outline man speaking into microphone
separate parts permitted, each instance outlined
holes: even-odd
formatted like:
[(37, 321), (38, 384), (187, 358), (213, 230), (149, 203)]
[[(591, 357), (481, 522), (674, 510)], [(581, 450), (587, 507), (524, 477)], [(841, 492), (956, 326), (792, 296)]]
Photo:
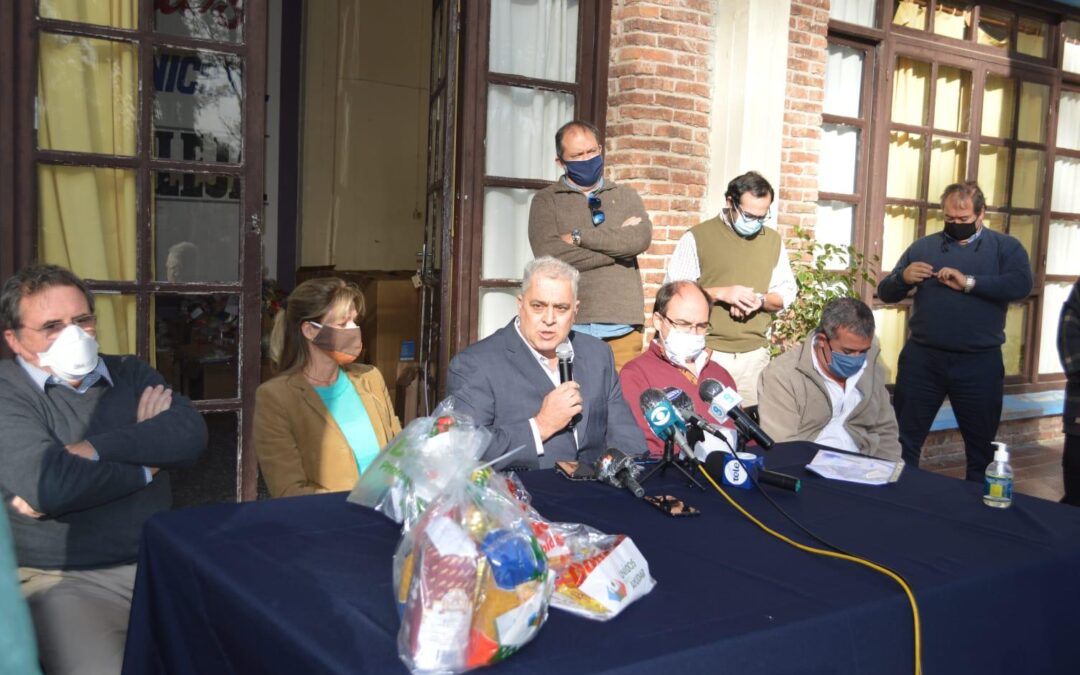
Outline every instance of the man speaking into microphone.
[[(620, 374), (623, 394), (627, 401), (637, 403), (646, 389), (673, 387), (696, 393), (700, 379), (712, 378), (735, 390), (734, 380), (724, 368), (710, 359), (710, 354), (705, 345), (705, 337), (709, 331), (712, 300), (703, 287), (695, 281), (686, 280), (666, 283), (657, 292), (651, 320), (656, 334), (648, 349), (625, 365)], [(646, 437), (650, 455), (659, 456), (663, 453), (664, 441), (651, 432), (649, 424), (638, 406), (633, 406), (632, 410), (636, 421)], [(696, 414), (708, 420), (708, 403), (703, 402), (696, 396), (691, 396)], [(733, 424), (729, 421), (723, 425), (733, 430)]]
[(593, 463), (604, 450), (613, 446), (633, 457), (645, 454), (645, 441), (622, 394), (610, 347), (599, 339), (571, 331), (577, 309), (578, 270), (559, 260), (546, 256), (530, 261), (525, 268), (516, 317), (499, 331), (458, 353), (449, 365), (448, 392), (455, 400), (456, 411), (472, 416), (477, 425), (488, 427), (494, 434), (484, 458), (492, 459), (524, 444), (525, 448), (501, 463), (499, 468), (529, 469), (553, 467), (556, 461), (571, 460)]

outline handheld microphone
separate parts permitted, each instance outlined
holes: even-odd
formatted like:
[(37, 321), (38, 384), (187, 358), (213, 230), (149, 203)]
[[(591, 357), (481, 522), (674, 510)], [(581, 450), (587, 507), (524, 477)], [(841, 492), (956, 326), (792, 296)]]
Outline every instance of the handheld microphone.
[(636, 497), (640, 498), (644, 496), (644, 488), (638, 483), (637, 478), (642, 470), (626, 453), (614, 448), (610, 448), (600, 456), (597, 462), (597, 472), (599, 480), (615, 487), (628, 489)]
[(561, 384), (573, 380), (572, 367), (574, 354), (573, 349), (569, 342), (564, 341), (557, 346), (555, 350), (555, 354), (558, 360), (558, 367)]
[[(573, 381), (573, 362), (574, 354), (573, 349), (569, 341), (564, 341), (557, 346), (555, 350), (555, 354), (558, 361), (558, 367), (561, 384), (569, 381)], [(568, 423), (567, 428), (572, 429), (581, 419), (581, 414), (576, 414)]]
[(640, 394), (639, 405), (650, 428), (657, 437), (665, 441), (672, 440), (677, 447), (689, 457), (693, 454), (685, 437), (686, 427), (685, 422), (662, 390), (655, 388), (648, 388)]
[(760, 427), (739, 405), (742, 399), (735, 391), (712, 378), (701, 381), (699, 388), (699, 394), (702, 400), (709, 404), (709, 413), (720, 422), (726, 417), (730, 417), (735, 423), (737, 428), (740, 432), (756, 441), (763, 449), (768, 450), (773, 446), (774, 442)]
[(721, 429), (702, 418), (695, 411), (691, 397), (684, 391), (676, 387), (665, 387), (665, 395), (671, 402), (683, 420), (697, 426), (702, 430), (726, 441), (727, 438)]

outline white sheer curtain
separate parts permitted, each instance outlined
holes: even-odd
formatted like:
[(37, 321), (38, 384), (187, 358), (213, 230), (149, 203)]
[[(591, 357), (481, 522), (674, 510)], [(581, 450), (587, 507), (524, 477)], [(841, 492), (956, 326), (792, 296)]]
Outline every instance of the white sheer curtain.
[(1042, 316), (1042, 327), (1040, 343), (1040, 355), (1038, 367), (1039, 374), (1051, 374), (1063, 372), (1057, 349), (1057, 338), (1062, 307), (1072, 288), (1072, 284), (1066, 283), (1047, 283), (1044, 288), (1044, 292)]
[(489, 71), (564, 82), (573, 82), (576, 78), (576, 67), (579, 2), (575, 0), (495, 0), (491, 2)]
[(533, 190), (508, 188), (489, 188), (485, 190), (483, 240), (482, 277), (488, 279), (507, 279), (520, 278), (525, 264), (533, 257), (527, 234), (528, 216)]
[(1051, 220), (1050, 224), (1047, 250), (1046, 273), (1060, 275), (1080, 275), (1080, 221)]
[[(852, 204), (836, 201), (824, 201), (817, 204), (816, 212), (815, 239), (818, 243), (846, 246), (851, 245), (854, 208)], [(831, 256), (826, 262), (827, 269), (841, 269), (846, 267), (848, 263), (846, 254), (839, 256)]]
[(855, 118), (859, 118), (864, 56), (862, 51), (840, 44), (829, 44), (828, 49), (823, 110), (826, 113)]
[(1051, 211), (1073, 213), (1080, 213), (1080, 160), (1067, 157), (1059, 157), (1055, 162)]
[(1080, 150), (1080, 93), (1065, 91), (1061, 95), (1057, 132), (1057, 147), (1062, 148)]
[(819, 157), (819, 191), (848, 194), (854, 194), (855, 176), (857, 165), (859, 141), (859, 129), (847, 125), (823, 124), (821, 150)]
[(1063, 60), (1063, 70), (1073, 73), (1080, 73), (1080, 22), (1074, 21), (1067, 21), (1062, 24), (1062, 29), (1065, 36), (1065, 40)]
[(493, 176), (554, 180), (559, 176), (555, 161), (554, 134), (560, 126), (574, 118), (574, 95), (534, 89), (491, 84), (488, 89), (486, 148), (486, 174)]
[(876, 27), (875, 14), (877, 0), (832, 0), (830, 7), (830, 18), (870, 27)]
[(515, 288), (504, 288), (492, 289), (481, 289), (480, 296), (480, 308), (478, 320), (478, 338), (483, 339), (507, 324), (510, 319), (517, 314), (517, 304), (516, 299), (519, 289)]

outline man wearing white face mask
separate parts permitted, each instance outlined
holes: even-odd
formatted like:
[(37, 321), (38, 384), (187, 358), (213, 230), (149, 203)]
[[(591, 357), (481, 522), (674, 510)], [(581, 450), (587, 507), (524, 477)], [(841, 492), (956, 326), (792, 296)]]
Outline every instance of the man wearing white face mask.
[[(710, 350), (706, 346), (706, 337), (710, 327), (709, 318), (712, 301), (707, 291), (695, 281), (676, 281), (663, 285), (657, 293), (652, 315), (652, 324), (656, 332), (654, 339), (647, 350), (626, 364), (619, 374), (624, 397), (629, 403), (637, 423), (644, 433), (650, 453), (655, 456), (662, 455), (664, 443), (651, 430), (638, 404), (642, 392), (649, 388), (675, 387), (686, 391), (694, 403), (696, 413), (704, 419), (711, 420), (708, 410), (709, 405), (698, 397), (698, 383), (703, 379), (712, 378), (733, 389), (737, 387), (730, 374), (710, 358)], [(735, 430), (731, 421), (725, 421), (722, 426)]]
[(774, 313), (789, 306), (796, 296), (797, 288), (787, 252), (778, 233), (766, 225), (771, 221), (774, 192), (769, 182), (758, 173), (752, 171), (732, 179), (725, 192), (726, 206), (717, 216), (690, 229), (679, 241), (670, 261), (665, 281), (695, 279), (706, 288), (714, 303), (710, 318), (711, 327), (706, 342), (713, 349), (712, 358), (732, 374), (746, 406), (757, 404), (757, 384), (760, 373), (769, 362), (767, 331)]
[(205, 421), (187, 400), (168, 391), (160, 374), (133, 356), (98, 355), (93, 298), (82, 281), (68, 270), (52, 265), (34, 265), (20, 271), (0, 289), (0, 328), (16, 359), (0, 361), (0, 484), (0, 494), (10, 518), (22, 591), (30, 607), (45, 673), (114, 673), (120, 671), (141, 529), (148, 517), (171, 506), (171, 490), (166, 469), (194, 463), (207, 444)]

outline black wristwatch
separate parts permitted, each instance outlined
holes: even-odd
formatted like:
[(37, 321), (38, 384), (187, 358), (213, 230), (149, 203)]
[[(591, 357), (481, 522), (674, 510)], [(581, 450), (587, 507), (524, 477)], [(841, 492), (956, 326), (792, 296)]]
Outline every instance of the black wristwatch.
[(575, 229), (571, 231), (571, 238), (572, 244), (576, 246), (580, 246), (581, 242), (581, 233), (580, 229)]

